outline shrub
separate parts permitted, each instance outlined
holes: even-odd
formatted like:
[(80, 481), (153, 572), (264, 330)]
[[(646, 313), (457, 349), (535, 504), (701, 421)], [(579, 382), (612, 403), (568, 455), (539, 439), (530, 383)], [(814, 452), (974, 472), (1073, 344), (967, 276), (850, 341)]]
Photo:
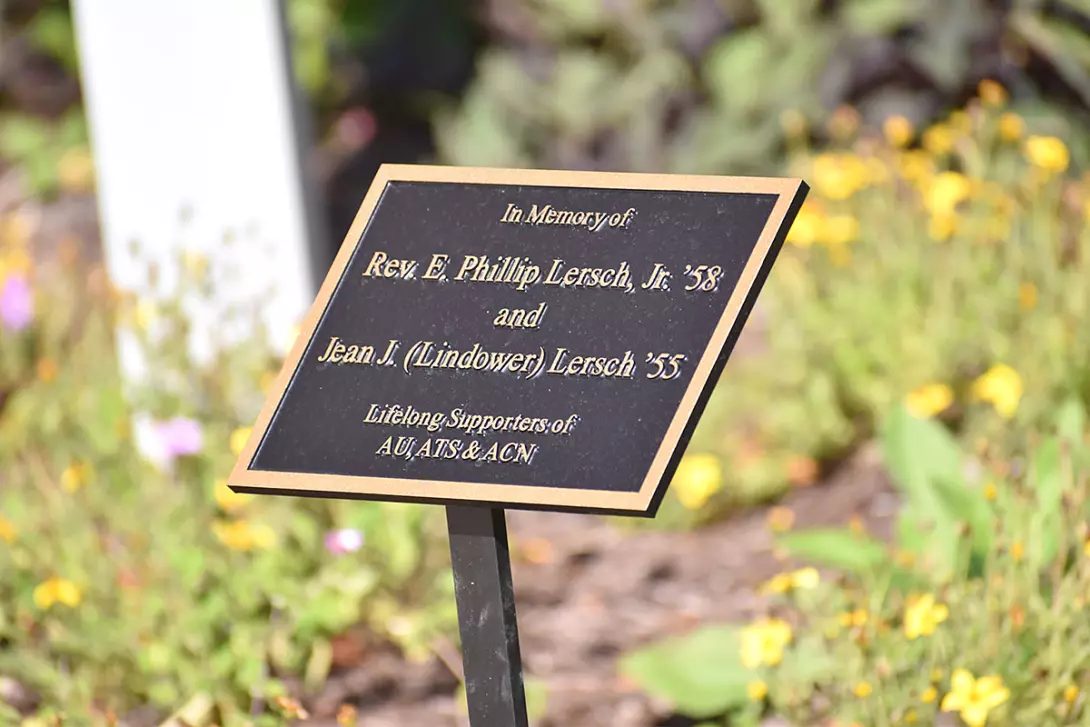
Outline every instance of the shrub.
[[(99, 269), (86, 274), (73, 264), (54, 272), (31, 269), (26, 255), (7, 238), (0, 252), (0, 644), (0, 672), (39, 694), (41, 715), (62, 711), (78, 721), (100, 724), (137, 706), (150, 704), (166, 713), (183, 705), (225, 724), (241, 724), (255, 714), (279, 720), (292, 703), (283, 701), (290, 684), (301, 681), (303, 693), (319, 686), (334, 664), (334, 644), (353, 638), (358, 623), (366, 627), (365, 640), (391, 639), (412, 658), (425, 658), (435, 637), (455, 634), (455, 606), (441, 518), (432, 510), (405, 505), (245, 496), (230, 493), (223, 480), (248, 435), (245, 426), (262, 402), (261, 386), (280, 365), (259, 326), (245, 344), (226, 348), (202, 366), (188, 358), (186, 322), (178, 303), (210, 292), (204, 278), (186, 277), (173, 298), (155, 303), (112, 292)], [(152, 366), (145, 387), (126, 392), (117, 373), (113, 337), (115, 322), (135, 328)], [(205, 263), (189, 258), (193, 276)]]
[(1090, 436), (1083, 407), (1074, 401), (1058, 410), (1054, 424), (1032, 445), (1028, 459), (1009, 461), (967, 455), (942, 425), (898, 407), (884, 426), (884, 455), (904, 500), (897, 539), (892, 547), (850, 530), (799, 531), (780, 535), (779, 544), (797, 557), (842, 574), (824, 583), (813, 566), (774, 577), (763, 589), (771, 599), (767, 615), (743, 627), (714, 627), (628, 655), (623, 669), (640, 684), (693, 717), (716, 719), (730, 712), (733, 724), (754, 724), (769, 712), (789, 718), (792, 724), (866, 725), (935, 724), (940, 712), (954, 713), (969, 727), (987, 724), (1038, 725), (1084, 724), (1087, 714), (1085, 688), (1090, 676), (1090, 633), (1083, 618), (1090, 585)]
[(1060, 107), (1085, 109), (1090, 102), (1086, 60), (1086, 8), (1067, 3), (924, 0), (805, 0), (673, 1), (621, 4), (598, 0), (516, 0), (488, 4), (485, 15), (493, 41), (482, 55), (476, 80), (456, 106), (437, 116), (437, 138), (442, 161), (453, 164), (723, 174), (768, 173), (777, 169), (785, 146), (781, 117), (789, 128), (809, 122), (823, 139), (836, 108), (848, 104), (860, 109), (869, 125), (879, 125), (888, 116), (901, 113), (920, 126), (962, 103), (980, 79), (1003, 74), (1035, 113), (1051, 115)]
[(997, 84), (983, 84), (979, 99), (938, 125), (916, 132), (904, 119), (886, 129), (886, 138), (866, 136), (816, 154), (800, 143), (790, 168), (814, 188), (792, 228), (758, 304), (763, 351), (730, 362), (693, 441), (692, 451), (719, 455), (730, 463), (721, 492), (703, 512), (711, 516), (719, 506), (779, 494), (789, 482), (806, 483), (872, 435), (879, 420), (904, 396), (915, 410), (939, 414), (971, 448), (1018, 448), (1028, 430), (1043, 425), (1054, 407), (1071, 396), (1090, 402), (1090, 341), (1082, 335), (1090, 308), (1090, 232), (1087, 228), (1090, 192), (1085, 179), (1070, 179), (1065, 129), (1023, 131), (1024, 122), (1002, 107), (1005, 94)]

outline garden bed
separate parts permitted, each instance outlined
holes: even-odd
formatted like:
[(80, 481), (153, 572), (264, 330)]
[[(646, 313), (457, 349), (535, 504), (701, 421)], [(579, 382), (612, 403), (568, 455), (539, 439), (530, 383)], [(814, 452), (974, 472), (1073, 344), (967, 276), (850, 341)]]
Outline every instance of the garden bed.
[[(767, 521), (770, 508), (758, 508), (716, 525), (687, 533), (630, 531), (602, 519), (577, 515), (529, 512), (511, 512), (508, 519), (515, 553), (514, 574), (522, 654), (526, 673), (547, 686), (546, 711), (538, 727), (681, 727), (694, 723), (672, 714), (669, 705), (657, 704), (617, 675), (616, 659), (633, 648), (707, 623), (750, 620), (759, 610), (758, 585), (790, 565), (776, 558)], [(439, 660), (427, 665), (408, 664), (384, 652), (362, 657), (359, 664), (332, 676), (322, 694), (308, 701), (314, 717), (308, 724), (333, 725), (336, 711), (343, 702), (359, 706), (361, 727), (463, 727), (467, 723), (452, 695), (456, 679)], [(868, 531), (885, 538), (897, 503), (872, 449), (861, 451), (823, 483), (793, 492), (779, 506), (796, 513), (795, 526), (847, 525), (856, 517)]]

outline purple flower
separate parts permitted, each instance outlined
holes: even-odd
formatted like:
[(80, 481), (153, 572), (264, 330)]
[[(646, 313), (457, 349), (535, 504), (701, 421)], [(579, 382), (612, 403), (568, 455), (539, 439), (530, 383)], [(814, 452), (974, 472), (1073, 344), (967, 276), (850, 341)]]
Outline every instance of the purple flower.
[(203, 436), (200, 424), (195, 420), (183, 417), (175, 417), (167, 421), (159, 423), (158, 432), (168, 457), (173, 458), (198, 454), (201, 450), (203, 445)]
[(33, 292), (30, 285), (26, 278), (17, 274), (12, 274), (7, 277), (0, 288), (0, 325), (15, 332), (23, 331), (33, 320), (34, 312)]
[(363, 534), (359, 530), (348, 528), (328, 532), (325, 538), (325, 547), (331, 555), (339, 556), (358, 551), (363, 546), (364, 540)]

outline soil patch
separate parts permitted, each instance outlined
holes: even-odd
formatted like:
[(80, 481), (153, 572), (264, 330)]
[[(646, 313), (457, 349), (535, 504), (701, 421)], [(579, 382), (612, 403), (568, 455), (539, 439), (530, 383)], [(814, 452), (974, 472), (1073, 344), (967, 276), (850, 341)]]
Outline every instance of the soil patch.
[[(669, 705), (657, 704), (624, 682), (615, 671), (617, 658), (630, 649), (708, 623), (752, 619), (764, 607), (755, 590), (763, 581), (794, 564), (777, 559), (766, 523), (767, 508), (761, 508), (695, 532), (625, 532), (606, 520), (587, 516), (531, 512), (510, 512), (508, 518), (513, 547), (521, 555), (513, 565), (524, 672), (548, 685), (547, 712), (537, 727), (660, 727), (674, 723)], [(468, 723), (450, 695), (450, 672), (440, 664), (399, 666), (385, 657), (378, 663), (365, 662), (349, 673), (332, 677), (324, 695), (311, 703), (316, 719), (308, 724), (333, 725), (331, 718), (341, 701), (359, 705), (360, 727), (466, 727)], [(781, 504), (796, 512), (796, 528), (846, 524), (858, 517), (872, 534), (888, 538), (897, 503), (874, 451), (868, 447), (853, 457), (823, 484), (791, 493)], [(380, 699), (373, 689), (344, 688), (352, 681), (363, 687), (376, 669), (385, 673)]]

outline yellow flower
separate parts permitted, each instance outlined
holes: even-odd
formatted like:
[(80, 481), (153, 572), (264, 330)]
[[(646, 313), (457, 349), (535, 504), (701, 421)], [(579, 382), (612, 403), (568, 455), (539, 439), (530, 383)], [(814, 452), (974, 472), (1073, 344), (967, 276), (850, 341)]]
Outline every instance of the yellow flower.
[(88, 480), (91, 473), (90, 467), (84, 463), (74, 463), (65, 468), (60, 477), (60, 483), (63, 490), (68, 493), (73, 493), (80, 489)]
[(1010, 419), (1016, 411), (1023, 392), (1023, 385), (1020, 375), (1012, 368), (1004, 364), (997, 364), (975, 381), (972, 387), (972, 395), (978, 399), (991, 403), (1002, 417)]
[(909, 640), (914, 640), (922, 635), (931, 635), (937, 626), (948, 618), (948, 607), (943, 604), (936, 604), (933, 595), (926, 594), (910, 602), (906, 607), (903, 621), (904, 633)]
[(33, 593), (33, 600), (40, 610), (47, 610), (57, 603), (73, 608), (80, 603), (82, 596), (80, 589), (73, 582), (57, 577), (51, 577), (37, 586)]
[(873, 691), (871, 684), (865, 681), (861, 681), (854, 685), (853, 690), (854, 693), (857, 697), (862, 699), (868, 697)]
[(1016, 562), (1021, 561), (1024, 555), (1024, 544), (1020, 541), (1014, 541), (1010, 547), (1010, 555)]
[(58, 163), (58, 180), (62, 189), (73, 192), (87, 192), (94, 186), (94, 167), (91, 155), (86, 148), (73, 148), (64, 153)]
[(910, 708), (911, 709), (906, 710), (904, 714), (903, 719), (906, 724), (915, 724), (918, 720), (918, 716), (915, 710)]
[(275, 532), (268, 526), (262, 523), (252, 523), (245, 520), (237, 520), (231, 523), (217, 523), (213, 525), (213, 533), (220, 541), (230, 549), (244, 552), (271, 547), (276, 541)]
[(803, 205), (796, 217), (788, 233), (786, 241), (800, 247), (808, 247), (824, 237), (824, 229), (825, 216), (823, 211), (817, 203), (807, 201)]
[(1023, 119), (1018, 115), (1012, 112), (1008, 112), (1001, 115), (998, 122), (998, 134), (1001, 139), (1008, 142), (1015, 142), (1022, 138), (1025, 130), (1025, 124)]
[(230, 436), (229, 445), (232, 452), (235, 456), (239, 456), (244, 448), (249, 438), (252, 431), (252, 427), (241, 427), (234, 430)]
[(777, 574), (763, 585), (760, 590), (764, 594), (781, 594), (793, 590), (805, 590), (814, 588), (820, 583), (820, 576), (817, 570), (813, 568), (804, 568), (793, 572)]
[(929, 704), (935, 701), (938, 695), (935, 686), (929, 686), (924, 689), (920, 696), (920, 700), (925, 704)]
[(856, 627), (861, 627), (865, 625), (869, 619), (869, 615), (867, 611), (863, 609), (857, 609), (853, 611), (841, 613), (838, 617), (838, 621), (841, 626), (845, 628)]
[(832, 246), (847, 244), (858, 238), (859, 224), (855, 217), (848, 215), (837, 215), (827, 219), (823, 230), (822, 241)]
[(769, 528), (774, 532), (784, 532), (790, 529), (794, 523), (795, 515), (793, 511), (788, 508), (781, 506), (776, 506), (769, 510), (766, 518)]
[(1019, 286), (1019, 299), (1020, 307), (1024, 310), (1029, 310), (1035, 307), (1037, 302), (1037, 288), (1031, 283), (1021, 283)]
[(823, 197), (833, 200), (846, 200), (866, 185), (869, 176), (867, 165), (857, 156), (850, 154), (839, 154), (825, 153), (813, 158), (812, 171), (815, 190)]
[(964, 136), (971, 133), (973, 125), (972, 119), (966, 111), (962, 110), (958, 110), (951, 113), (948, 120), (948, 127), (956, 134)]
[(903, 179), (912, 182), (920, 182), (931, 176), (934, 166), (933, 160), (926, 152), (919, 150), (912, 150), (901, 153), (897, 158), (897, 165), (899, 173)]
[(789, 138), (794, 139), (802, 138), (805, 134), (807, 129), (807, 120), (804, 114), (796, 109), (790, 109), (783, 111), (780, 115), (780, 123), (785, 135)]
[(991, 501), (996, 500), (997, 496), (997, 488), (995, 484), (989, 481), (983, 488), (983, 494), (986, 500)]
[(208, 257), (199, 251), (187, 250), (182, 253), (182, 260), (183, 266), (187, 273), (195, 278), (203, 278), (207, 272), (208, 266)]
[(17, 531), (13, 524), (7, 519), (0, 516), (0, 538), (10, 544), (17, 538)]
[(252, 496), (248, 494), (234, 492), (228, 486), (226, 479), (219, 479), (215, 482), (214, 489), (214, 497), (217, 504), (220, 508), (226, 512), (232, 512), (241, 508), (244, 504), (250, 500)]
[(54, 360), (45, 356), (37, 361), (36, 368), (36, 372), (38, 379), (45, 383), (55, 380), (58, 372), (58, 367)]
[(1069, 152), (1064, 142), (1055, 137), (1031, 136), (1026, 141), (1024, 147), (1025, 156), (1031, 164), (1046, 172), (1056, 173), (1065, 171), (1069, 164)]
[(899, 115), (894, 115), (887, 118), (883, 124), (883, 132), (888, 142), (894, 147), (903, 148), (911, 141), (914, 133), (914, 129), (912, 124), (906, 117)]
[(834, 245), (827, 248), (829, 258), (833, 265), (839, 268), (845, 268), (851, 261), (851, 252), (849, 248), (841, 245)]
[(862, 535), (866, 534), (866, 528), (862, 517), (858, 514), (853, 514), (850, 519), (848, 525), (849, 530), (856, 535)]
[(949, 214), (954, 212), (960, 203), (969, 197), (972, 187), (969, 179), (960, 173), (947, 171), (936, 176), (924, 192), (924, 203), (926, 208), (933, 215)]
[(922, 145), (927, 151), (936, 156), (941, 156), (946, 154), (953, 149), (954, 141), (954, 135), (952, 129), (942, 124), (938, 124), (926, 130), (923, 135), (922, 140)]
[(1063, 695), (1064, 701), (1069, 704), (1073, 704), (1079, 696), (1079, 688), (1074, 685), (1070, 685), (1065, 688)]
[(766, 618), (752, 624), (743, 629), (740, 635), (740, 654), (743, 665), (748, 669), (754, 669), (764, 665), (776, 666), (782, 659), (784, 647), (791, 642), (792, 634), (790, 626), (784, 620), (773, 618)]
[(0, 257), (0, 281), (5, 280), (10, 274), (28, 275), (33, 267), (33, 263), (32, 259), (27, 251), (20, 248), (5, 251)]
[(1004, 87), (994, 80), (988, 79), (984, 79), (978, 85), (978, 94), (985, 106), (994, 107), (998, 107), (1004, 105), (1008, 99), (1008, 95)]
[(710, 454), (686, 455), (679, 465), (673, 479), (676, 496), (683, 506), (691, 510), (699, 509), (717, 492), (721, 489), (722, 483), (721, 466), (717, 457)]
[(762, 680), (753, 680), (747, 684), (747, 694), (750, 700), (756, 702), (760, 702), (764, 700), (768, 692), (767, 684)]
[(136, 303), (133, 320), (137, 328), (141, 330), (147, 330), (151, 324), (158, 316), (158, 308), (154, 301), (143, 299)]
[(950, 213), (943, 213), (931, 217), (928, 226), (928, 233), (930, 238), (937, 242), (943, 242), (950, 239), (958, 230), (959, 222), (957, 215)]
[(945, 712), (958, 712), (965, 723), (970, 727), (981, 727), (986, 724), (989, 713), (1009, 699), (1010, 694), (999, 676), (985, 676), (977, 679), (966, 669), (956, 669), (951, 678), (951, 690), (944, 698), (941, 704), (941, 710)]
[(929, 418), (945, 410), (953, 403), (954, 397), (952, 389), (947, 384), (934, 383), (924, 385), (910, 392), (906, 397), (905, 404), (910, 413), (919, 418)]
[(19, 211), (0, 217), (0, 247), (19, 248), (26, 248), (38, 227), (39, 218), (30, 216), (24, 211)]
[(854, 109), (848, 106), (841, 106), (835, 110), (831, 116), (829, 123), (829, 129), (833, 136), (841, 140), (845, 140), (851, 137), (858, 129), (860, 122), (860, 118), (858, 112)]

